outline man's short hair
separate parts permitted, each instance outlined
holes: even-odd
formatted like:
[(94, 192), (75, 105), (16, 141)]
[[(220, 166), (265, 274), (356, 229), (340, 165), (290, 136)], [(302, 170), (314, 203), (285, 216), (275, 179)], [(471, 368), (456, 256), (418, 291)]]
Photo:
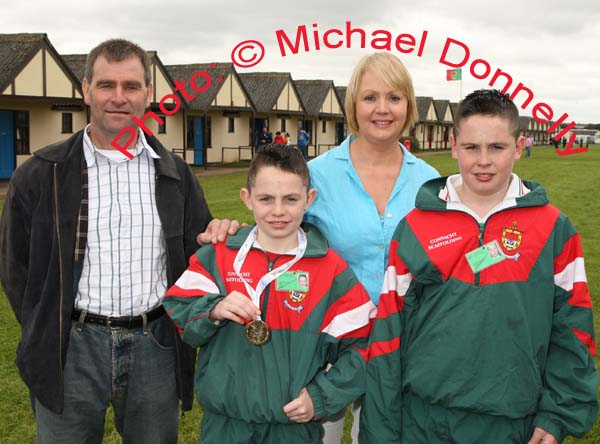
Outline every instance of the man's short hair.
[(138, 45), (130, 41), (123, 39), (111, 39), (101, 43), (90, 51), (87, 58), (85, 68), (85, 78), (90, 84), (93, 77), (93, 67), (95, 62), (99, 56), (105, 57), (108, 62), (119, 62), (133, 58), (138, 58), (141, 62), (144, 69), (144, 81), (147, 88), (150, 84), (152, 79), (150, 67), (151, 63), (149, 55)]
[(360, 129), (358, 123), (356, 115), (356, 105), (358, 98), (360, 83), (365, 73), (370, 72), (380, 78), (388, 85), (395, 90), (400, 92), (407, 98), (407, 107), (406, 120), (400, 135), (406, 134), (418, 117), (417, 107), (413, 84), (410, 74), (404, 65), (395, 55), (385, 52), (378, 52), (364, 57), (360, 60), (354, 69), (346, 91), (344, 107), (350, 133), (357, 135)]
[(519, 114), (518, 109), (509, 96), (496, 89), (481, 89), (472, 92), (461, 101), (454, 119), (453, 132), (455, 138), (457, 137), (460, 129), (460, 125), (463, 120), (474, 115), (478, 115), (497, 116), (508, 120), (511, 130), (511, 132), (515, 139), (519, 137)]
[(273, 166), (279, 169), (299, 176), (308, 190), (310, 187), (310, 177), (307, 163), (299, 149), (291, 145), (277, 144), (266, 144), (262, 150), (256, 152), (249, 168), (247, 180), (247, 188), (250, 192), (255, 183), (256, 177), (260, 168), (269, 166)]

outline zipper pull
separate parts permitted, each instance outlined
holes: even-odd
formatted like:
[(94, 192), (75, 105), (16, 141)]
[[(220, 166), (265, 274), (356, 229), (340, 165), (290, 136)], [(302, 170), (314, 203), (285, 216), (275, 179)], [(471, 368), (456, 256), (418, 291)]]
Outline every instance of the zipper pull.
[(483, 245), (483, 239), (485, 224), (479, 224), (479, 228), (478, 237), (479, 245)]

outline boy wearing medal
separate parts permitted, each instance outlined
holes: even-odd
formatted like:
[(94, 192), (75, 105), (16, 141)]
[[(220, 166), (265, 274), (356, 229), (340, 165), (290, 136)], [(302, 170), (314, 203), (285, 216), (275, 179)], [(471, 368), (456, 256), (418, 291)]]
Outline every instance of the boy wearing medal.
[[(319, 443), (322, 431), (318, 419), (337, 413), (364, 392), (367, 342), (372, 320), (376, 310), (368, 295), (344, 261), (329, 248), (321, 233), (311, 224), (301, 224), (304, 212), (315, 198), (315, 190), (311, 188), (307, 165), (301, 153), (292, 146), (268, 146), (255, 156), (249, 170), (247, 185), (240, 193), (242, 200), (253, 213), (256, 224), (240, 230), (222, 242), (202, 247), (190, 260), (189, 268), (167, 293), (163, 303), (169, 315), (175, 321), (184, 342), (196, 347), (201, 347), (196, 372), (196, 393), (204, 412), (201, 429), (201, 443)], [(329, 370), (325, 370), (328, 363), (335, 363)]]
[(566, 435), (581, 436), (592, 426), (597, 414), (597, 374), (594, 363), (595, 348), (591, 304), (579, 235), (567, 217), (549, 203), (542, 185), (520, 179), (512, 170), (524, 147), (524, 138), (519, 135), (518, 109), (508, 97), (496, 90), (478, 90), (464, 98), (456, 114), (451, 146), (461, 174), (426, 182), (417, 195), (416, 208), (399, 223), (391, 244), (389, 265), (371, 337), (377, 348), (369, 354), (366, 398), (361, 415), (360, 443), (369, 443), (552, 444), (561, 443)]

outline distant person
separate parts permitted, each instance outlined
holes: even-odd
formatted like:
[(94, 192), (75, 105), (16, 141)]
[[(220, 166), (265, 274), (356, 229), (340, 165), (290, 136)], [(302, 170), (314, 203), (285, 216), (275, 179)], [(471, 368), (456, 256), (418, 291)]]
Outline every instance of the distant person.
[(527, 158), (531, 157), (533, 143), (531, 138), (529, 135), (525, 134), (525, 158)]
[(498, 90), (479, 90), (468, 95), (459, 105), (450, 142), (460, 173), (426, 182), (417, 193), (416, 208), (401, 221), (393, 235), (389, 263), (373, 331), (368, 367), (367, 390), (361, 420), (361, 443), (560, 444), (567, 435), (581, 437), (592, 427), (598, 412), (598, 376), (594, 361), (595, 349), (592, 306), (580, 238), (569, 218), (550, 204), (544, 188), (539, 183), (523, 180), (513, 172), (514, 162), (520, 158), (525, 139), (519, 136), (519, 113), (514, 103)]
[(291, 144), (291, 136), (289, 132), (286, 132), (285, 134), (286, 144)]
[(310, 134), (302, 128), (298, 133), (298, 146), (305, 159), (308, 159), (308, 147), (310, 138)]
[(273, 142), (272, 134), (270, 133), (266, 127), (263, 127), (261, 132), (257, 135), (256, 142), (256, 150), (257, 152), (261, 150), (264, 146)]
[(274, 142), (276, 144), (287, 144), (287, 140), (283, 134), (279, 131), (278, 132), (277, 130), (276, 135)]
[(565, 148), (567, 143), (567, 139), (568, 138), (564, 137), (562, 139), (562, 148)]

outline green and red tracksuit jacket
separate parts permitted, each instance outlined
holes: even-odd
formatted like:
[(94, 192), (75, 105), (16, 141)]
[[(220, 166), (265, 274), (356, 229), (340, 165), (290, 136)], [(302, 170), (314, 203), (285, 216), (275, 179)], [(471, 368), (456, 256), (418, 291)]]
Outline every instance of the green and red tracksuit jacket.
[[(253, 423), (291, 423), (283, 411), (283, 406), (297, 397), (302, 388), (306, 387), (313, 401), (316, 419), (335, 414), (364, 393), (366, 365), (365, 352), (376, 309), (365, 290), (340, 256), (329, 248), (325, 239), (317, 228), (309, 224), (302, 224), (307, 236), (307, 248), (304, 256), (287, 271), (301, 271), (308, 275), (309, 287), (305, 293), (277, 290), (275, 280), (262, 293), (260, 303), (262, 318), (272, 329), (270, 341), (260, 346), (248, 343), (242, 325), (229, 321), (214, 323), (207, 317), (213, 307), (233, 290), (247, 295), (243, 282), (236, 275), (233, 268), (234, 259), (252, 227), (243, 228), (224, 242), (203, 247), (191, 258), (189, 268), (168, 291), (163, 303), (169, 315), (179, 328), (183, 341), (194, 347), (201, 347), (196, 370), (196, 392), (198, 400), (206, 411)], [(294, 255), (275, 255), (256, 248), (251, 248), (240, 272), (253, 288), (267, 272), (292, 259)], [(334, 364), (329, 370), (325, 370), (328, 363)]]
[[(533, 423), (555, 436), (560, 443), (565, 435), (581, 436), (592, 426), (597, 414), (597, 374), (594, 362), (595, 350), (591, 301), (586, 278), (580, 237), (567, 217), (549, 203), (543, 186), (532, 182), (522, 181), (530, 191), (515, 199), (515, 205), (494, 213), (482, 224), (466, 212), (448, 209), (448, 200), (444, 196), (446, 177), (424, 183), (417, 196), (416, 208), (399, 223), (391, 242), (390, 259), (370, 343), (366, 394), (361, 425), (361, 443), (401, 443), (401, 403), (403, 393), (409, 393), (431, 404), (475, 413), (515, 418), (533, 417)], [(464, 255), (493, 240), (498, 242), (507, 258), (501, 262), (474, 273)]]

